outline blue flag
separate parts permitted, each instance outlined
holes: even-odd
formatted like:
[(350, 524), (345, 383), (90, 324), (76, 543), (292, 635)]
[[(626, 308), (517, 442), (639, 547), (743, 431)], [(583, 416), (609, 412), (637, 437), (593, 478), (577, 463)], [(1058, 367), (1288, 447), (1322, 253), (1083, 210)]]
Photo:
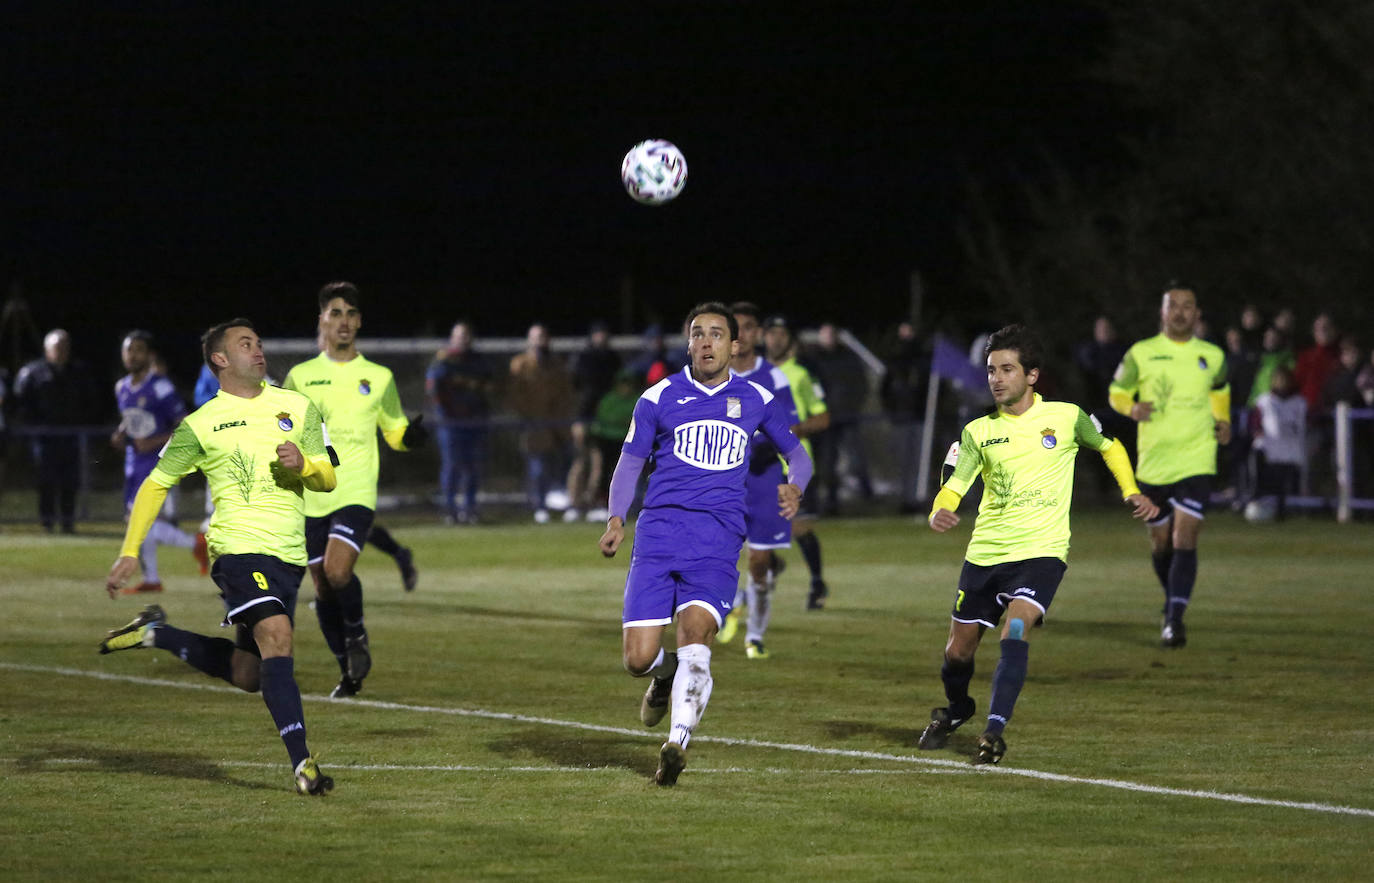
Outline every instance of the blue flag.
[(943, 337), (935, 336), (933, 343), (931, 374), (950, 380), (953, 384), (967, 392), (974, 393), (986, 390), (986, 369), (971, 363), (966, 353)]

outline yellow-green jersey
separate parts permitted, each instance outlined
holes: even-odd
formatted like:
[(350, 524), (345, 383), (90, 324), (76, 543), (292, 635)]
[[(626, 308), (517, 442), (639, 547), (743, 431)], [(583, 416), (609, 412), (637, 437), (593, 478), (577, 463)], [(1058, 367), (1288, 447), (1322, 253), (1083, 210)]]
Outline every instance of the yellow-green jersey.
[(282, 386), (303, 393), (317, 406), (328, 428), (329, 441), (338, 457), (336, 490), (329, 493), (306, 492), (305, 513), (312, 518), (325, 516), (345, 506), (358, 505), (375, 510), (380, 461), (376, 434), (380, 427), (390, 446), (401, 450), (400, 440), (407, 425), (391, 370), (359, 355), (346, 362), (335, 362), (323, 354), (292, 367)]
[(1066, 561), (1070, 543), (1070, 510), (1076, 454), (1080, 446), (1103, 452), (1114, 445), (1080, 407), (1072, 403), (1048, 402), (1035, 393), (1030, 408), (1016, 416), (1002, 411), (972, 420), (963, 429), (954, 473), (943, 487), (962, 497), (977, 476), (983, 479), (984, 491), (965, 559), (974, 565), (989, 565), (1049, 556)]
[(1151, 418), (1138, 423), (1137, 479), (1151, 484), (1166, 485), (1191, 476), (1216, 474), (1217, 446), (1214, 430), (1217, 419), (1229, 420), (1229, 391), (1225, 355), (1219, 347), (1197, 337), (1179, 343), (1162, 334), (1135, 343), (1126, 353), (1108, 390), (1114, 409), (1128, 414), (1133, 400), (1152, 404)]
[(207, 533), (208, 552), (213, 559), (225, 554), (266, 554), (290, 564), (306, 565), (303, 488), (300, 476), (279, 473), (276, 448), (285, 441), (294, 443), (306, 459), (325, 456), (324, 434), (318, 409), (299, 393), (264, 385), (257, 397), (245, 398), (222, 391), (179, 423), (147, 480), (169, 489), (197, 468), (205, 474), (215, 509)]
[[(802, 422), (811, 417), (828, 411), (823, 385), (804, 367), (794, 357), (776, 366), (787, 377), (796, 409), (798, 421)], [(802, 438), (801, 442), (808, 455), (812, 455), (812, 446), (809, 438)]]

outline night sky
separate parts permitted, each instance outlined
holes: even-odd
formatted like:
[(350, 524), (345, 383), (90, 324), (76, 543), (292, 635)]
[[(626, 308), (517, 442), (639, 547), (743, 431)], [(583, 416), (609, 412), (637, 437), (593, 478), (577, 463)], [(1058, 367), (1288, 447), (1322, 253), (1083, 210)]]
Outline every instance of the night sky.
[[(207, 13), (168, 3), (116, 11), (8, 13), (0, 40), (3, 189), (0, 274), (24, 284), (40, 328), (63, 322), (81, 336), (141, 325), (175, 339), (235, 313), (252, 316), (268, 336), (311, 333), (314, 291), (327, 279), (349, 278), (364, 288), (367, 334), (441, 334), (457, 315), (471, 316), (486, 335), (515, 335), (539, 317), (560, 333), (579, 333), (592, 315), (637, 329), (656, 316), (673, 322), (697, 299), (748, 297), (811, 322), (829, 315), (858, 330), (879, 327), (904, 311), (909, 272), (922, 270), (936, 311), (960, 309), (962, 260), (955, 234), (968, 172), (1005, 187), (1033, 171), (1042, 148), (1082, 163), (1106, 162), (1116, 117), (1110, 94), (1085, 74), (1105, 35), (1101, 21), (1069, 4), (687, 2), (674, 4), (470, 2), (427, 12), (285, 14), (267, 7)], [(672, 139), (689, 159), (690, 179), (684, 195), (664, 209), (638, 206), (620, 189), (619, 160), (631, 145), (650, 136)], [(619, 294), (626, 276), (634, 280), (628, 305)]]

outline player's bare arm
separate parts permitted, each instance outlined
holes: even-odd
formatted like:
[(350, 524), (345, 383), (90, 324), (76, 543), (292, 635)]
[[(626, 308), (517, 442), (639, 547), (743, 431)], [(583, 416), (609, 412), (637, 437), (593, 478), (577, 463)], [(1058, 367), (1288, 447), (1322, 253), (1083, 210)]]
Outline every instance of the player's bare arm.
[(1123, 501), (1132, 507), (1132, 516), (1137, 519), (1149, 521), (1159, 517), (1159, 507), (1143, 494), (1137, 493), (1126, 497)]
[(1215, 436), (1218, 444), (1223, 445), (1229, 444), (1232, 437), (1232, 431), (1230, 421), (1217, 421), (1215, 424)]
[(959, 524), (960, 518), (954, 511), (942, 508), (935, 511), (930, 518), (929, 523), (932, 530), (941, 533), (945, 532)]
[(276, 452), (278, 463), (284, 468), (298, 472), (303, 469), (305, 461), (303, 454), (293, 442), (287, 441), (277, 445)]
[(1133, 404), (1129, 413), (1129, 417), (1133, 420), (1139, 422), (1148, 422), (1151, 418), (1153, 407), (1151, 402), (1140, 401)]
[(614, 557), (625, 536), (624, 521), (618, 516), (611, 516), (608, 520), (606, 530), (600, 538), (598, 545), (603, 556), (609, 558)]
[(112, 600), (118, 597), (123, 584), (132, 576), (139, 566), (138, 558), (130, 556), (121, 556), (113, 563), (105, 582), (105, 586), (107, 593)]
[(789, 520), (793, 518), (799, 510), (803, 491), (797, 485), (789, 483), (778, 484), (778, 492), (779, 514)]

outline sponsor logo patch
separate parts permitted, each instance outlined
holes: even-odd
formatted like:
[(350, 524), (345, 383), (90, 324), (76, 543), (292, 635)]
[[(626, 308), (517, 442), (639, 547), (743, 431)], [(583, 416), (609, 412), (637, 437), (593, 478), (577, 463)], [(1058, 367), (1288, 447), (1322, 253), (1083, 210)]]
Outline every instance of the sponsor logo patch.
[(673, 453), (680, 460), (696, 467), (712, 471), (725, 471), (743, 465), (746, 460), (750, 437), (743, 429), (733, 424), (717, 420), (701, 420), (683, 424), (674, 431)]

